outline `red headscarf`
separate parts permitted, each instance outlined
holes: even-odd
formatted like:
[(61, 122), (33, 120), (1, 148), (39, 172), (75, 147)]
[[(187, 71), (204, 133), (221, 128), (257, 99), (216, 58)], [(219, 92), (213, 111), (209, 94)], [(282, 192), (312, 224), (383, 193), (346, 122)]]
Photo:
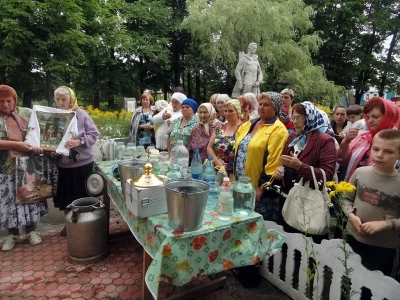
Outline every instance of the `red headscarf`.
[[(396, 104), (389, 100), (376, 96), (368, 100), (364, 107), (364, 115), (364, 119), (366, 119), (366, 124), (370, 133), (366, 135), (367, 140), (371, 143), (373, 138), (376, 134), (382, 130), (387, 129), (400, 129), (400, 108)], [(380, 109), (383, 115), (380, 124), (376, 130), (372, 130), (368, 121), (367, 120), (367, 115), (365, 111), (370, 111), (375, 107)]]
[[(4, 113), (0, 111), (0, 116), (4, 117), (4, 122), (6, 129), (8, 140), (15, 141), (23, 141), (23, 130), (26, 130), (28, 123), (29, 122), (18, 114), (16, 106), (17, 102), (17, 95), (15, 91), (12, 87), (5, 85), (0, 85), (0, 97), (6, 97), (4, 98), (12, 97), (14, 101), (13, 110), (9, 113)], [(15, 150), (10, 150), (12, 158), (13, 157), (19, 156), (21, 153)]]

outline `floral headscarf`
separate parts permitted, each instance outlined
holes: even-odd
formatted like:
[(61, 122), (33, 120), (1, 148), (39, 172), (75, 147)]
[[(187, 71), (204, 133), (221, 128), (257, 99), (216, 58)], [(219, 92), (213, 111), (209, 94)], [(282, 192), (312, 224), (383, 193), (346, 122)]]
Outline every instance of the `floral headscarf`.
[[(365, 136), (367, 140), (371, 143), (374, 136), (380, 131), (386, 129), (400, 129), (400, 110), (398, 106), (393, 102), (377, 96), (368, 100), (371, 101), (382, 102), (384, 106), (384, 110), (382, 118), (378, 127), (374, 132), (371, 128), (369, 122), (366, 121), (366, 124), (369, 131)], [(367, 116), (364, 112), (364, 119), (367, 120)]]
[(313, 131), (318, 130), (325, 124), (324, 118), (319, 109), (309, 102), (304, 102), (300, 104), (305, 108), (306, 115), (305, 113), (306, 123), (302, 132), (289, 144), (289, 148), (297, 144), (296, 143), (300, 140), (299, 150), (303, 150), (304, 149), (306, 141), (306, 134)]
[(274, 92), (268, 91), (270, 92), (266, 92), (271, 98), (271, 99), (274, 104), (277, 116), (282, 120), (288, 120), (288, 116), (283, 113), (282, 110), (282, 98), (280, 93)]
[(199, 119), (199, 123), (203, 125), (204, 125), (204, 130), (207, 136), (208, 134), (209, 136), (210, 126), (212, 126), (216, 123), (220, 121), (217, 120), (217, 115), (215, 110), (212, 104), (208, 103), (204, 103), (200, 105), (198, 110), (199, 112), (200, 107), (205, 107), (207, 110), (210, 116), (208, 121), (204, 123), (200, 121), (200, 117)]

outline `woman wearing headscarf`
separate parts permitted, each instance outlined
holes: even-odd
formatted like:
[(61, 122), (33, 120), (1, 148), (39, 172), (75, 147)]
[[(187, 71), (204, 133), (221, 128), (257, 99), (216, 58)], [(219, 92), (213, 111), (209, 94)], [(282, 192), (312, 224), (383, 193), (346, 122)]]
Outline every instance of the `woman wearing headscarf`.
[(394, 103), (377, 96), (368, 100), (363, 109), (364, 118), (369, 131), (359, 133), (359, 128), (350, 128), (346, 134), (340, 145), (339, 152), (339, 163), (342, 165), (347, 165), (347, 172), (345, 178), (346, 182), (358, 167), (365, 166), (371, 166), (373, 163), (370, 157), (370, 153), (373, 137), (380, 131), (384, 129), (400, 129), (400, 110)]
[(34, 245), (41, 243), (41, 237), (35, 230), (35, 225), (40, 219), (46, 215), (48, 209), (46, 201), (30, 204), (16, 204), (15, 164), (16, 166), (15, 158), (25, 153), (32, 152), (36, 154), (44, 153), (41, 148), (24, 143), (25, 130), (26, 130), (31, 113), (30, 109), (17, 107), (17, 96), (16, 92), (12, 87), (5, 85), (0, 85), (0, 230), (7, 230), (9, 235), (3, 243), (2, 250), (7, 251), (12, 250), (19, 239), (19, 227), (25, 226), (25, 232), (31, 244)]
[(209, 103), (204, 103), (199, 106), (197, 116), (198, 114), (199, 124), (195, 125), (191, 132), (189, 140), (188, 149), (194, 151), (198, 149), (203, 162), (207, 157), (207, 146), (209, 142), (211, 134), (216, 130), (222, 126), (222, 122), (217, 119), (217, 115), (215, 110), (213, 106)]
[(130, 134), (130, 141), (138, 145), (144, 146), (146, 150), (147, 146), (154, 146), (156, 142), (155, 141), (155, 135), (152, 118), (155, 113), (155, 109), (152, 105), (154, 104), (154, 100), (151, 94), (146, 92), (141, 95), (141, 106), (136, 109), (132, 117), (131, 123)]
[[(54, 93), (55, 101), (57, 108), (67, 110), (74, 111), (76, 115), (77, 119), (78, 134), (75, 138), (70, 140), (65, 143), (65, 148), (71, 149), (68, 156), (56, 154), (55, 158), (59, 171), (59, 176), (56, 196), (53, 198), (54, 206), (63, 211), (66, 216), (68, 212), (67, 206), (77, 199), (86, 197), (90, 197), (85, 188), (87, 176), (92, 172), (94, 162), (93, 158), (94, 150), (94, 146), (99, 137), (99, 133), (95, 124), (88, 114), (83, 110), (79, 108), (77, 99), (73, 90), (65, 86), (56, 89)], [(66, 228), (64, 227), (60, 234), (66, 236)]]
[(241, 103), (241, 107), (243, 116), (243, 122), (248, 122), (246, 121), (251, 120), (259, 117), (258, 114), (258, 102), (256, 96), (252, 93), (246, 93), (246, 94), (239, 96), (238, 99)]
[(184, 145), (188, 145), (190, 134), (193, 128), (198, 122), (198, 120), (195, 114), (197, 112), (198, 106), (195, 100), (188, 98), (182, 102), (181, 108), (182, 112), (182, 116), (177, 118), (173, 121), (172, 121), (170, 126), (168, 130), (168, 139), (167, 143), (169, 152), (177, 145), (178, 140), (182, 140)]
[(258, 113), (259, 117), (249, 121), (240, 126), (237, 132), (234, 147), (234, 175), (236, 180), (243, 176), (250, 177), (253, 185), (256, 189), (256, 202), (255, 211), (263, 215), (265, 220), (278, 221), (279, 211), (279, 196), (274, 190), (264, 190), (260, 187), (265, 183), (268, 182), (274, 174), (276, 168), (281, 166), (279, 159), (288, 136), (287, 129), (279, 119), (281, 112), (282, 101), (280, 93), (270, 92), (262, 93), (258, 96)]
[(226, 169), (229, 173), (233, 173), (232, 172), (231, 166), (228, 165), (233, 156), (233, 147), (235, 140), (236, 132), (242, 123), (241, 122), (241, 109), (239, 100), (235, 99), (230, 99), (224, 106), (224, 111), (226, 122), (221, 125), (216, 131), (212, 133), (207, 148), (207, 154), (211, 155), (213, 162), (216, 167), (224, 166), (228, 167)]
[(181, 107), (181, 103), (187, 98), (183, 93), (177, 92), (172, 95), (170, 105), (161, 110), (158, 114), (154, 115), (152, 120), (154, 125), (158, 127), (156, 134), (156, 148), (161, 151), (168, 151), (167, 140), (168, 142), (168, 130), (170, 125), (172, 121), (182, 116)]
[(217, 108), (218, 118), (221, 122), (225, 122), (226, 120), (224, 114), (225, 109), (224, 108), (225, 103), (232, 99), (226, 94), (218, 94), (216, 98), (216, 104)]
[[(323, 181), (323, 177), (321, 169), (325, 172), (327, 181), (332, 180), (335, 172), (336, 158), (335, 141), (329, 134), (322, 132), (320, 128), (326, 125), (323, 117), (319, 110), (312, 104), (308, 102), (293, 105), (291, 119), (295, 128), (295, 132), (291, 133), (284, 147), (283, 153), (280, 157), (280, 161), (284, 168), (284, 173), (280, 167), (275, 169), (275, 179), (283, 179), (282, 191), (287, 194), (292, 187), (302, 178), (306, 181), (310, 180), (310, 187), (314, 188), (311, 165), (314, 169), (317, 181)], [(280, 222), (287, 232), (300, 232), (285, 223), (280, 213)], [(319, 242), (328, 236), (312, 236), (315, 242)], [(281, 212), (286, 199), (282, 197), (280, 203), (280, 212)]]

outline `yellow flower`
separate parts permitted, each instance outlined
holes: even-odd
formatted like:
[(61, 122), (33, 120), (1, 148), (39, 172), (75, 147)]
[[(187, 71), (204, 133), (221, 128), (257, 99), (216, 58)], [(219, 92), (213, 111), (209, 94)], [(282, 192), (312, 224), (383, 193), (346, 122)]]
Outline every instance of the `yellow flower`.
[(348, 182), (342, 181), (335, 186), (335, 192), (338, 193), (347, 193), (355, 191), (356, 187)]
[(336, 183), (333, 181), (327, 181), (326, 183), (326, 187), (331, 188), (331, 187), (335, 187)]
[(331, 191), (330, 193), (329, 191), (329, 197), (332, 199), (335, 195), (336, 194), (335, 191)]

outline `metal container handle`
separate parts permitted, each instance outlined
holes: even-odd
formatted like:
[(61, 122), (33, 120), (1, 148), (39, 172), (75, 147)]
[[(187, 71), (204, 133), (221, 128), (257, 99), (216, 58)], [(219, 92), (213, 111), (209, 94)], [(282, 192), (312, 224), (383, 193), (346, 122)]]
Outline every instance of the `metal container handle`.
[(102, 200), (99, 199), (99, 203), (98, 201), (99, 206), (98, 207), (94, 206), (92, 207), (96, 210), (101, 209), (105, 207), (104, 202), (103, 204)]
[(73, 223), (76, 223), (78, 219), (80, 213), (80, 209), (78, 208), (74, 208), (76, 209), (72, 209), (72, 214), (71, 219)]

